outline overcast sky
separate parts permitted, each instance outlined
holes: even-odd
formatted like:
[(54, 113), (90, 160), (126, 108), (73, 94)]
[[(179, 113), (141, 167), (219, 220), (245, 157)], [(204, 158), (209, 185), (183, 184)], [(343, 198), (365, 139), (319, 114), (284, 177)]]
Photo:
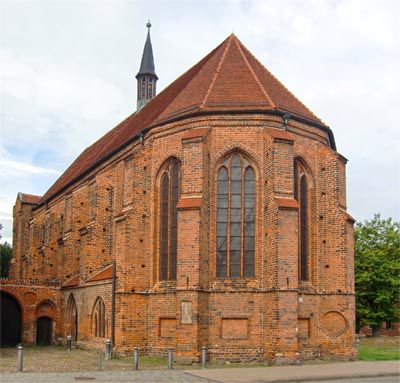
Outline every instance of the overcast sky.
[(349, 159), (347, 170), (348, 211), (358, 220), (370, 219), (378, 211), (384, 216), (400, 220), (400, 149), (399, 89), (400, 69), (400, 1), (344, 0), (177, 1), (59, 0), (0, 0), (0, 222), (4, 225), (2, 242), (12, 238), (12, 207), (19, 191), (42, 195), (82, 150), (136, 109), (136, 78), (147, 30), (145, 24), (150, 17), (153, 26), (151, 30), (159, 92), (220, 43), (233, 31), (264, 65), (333, 130), (339, 152)]

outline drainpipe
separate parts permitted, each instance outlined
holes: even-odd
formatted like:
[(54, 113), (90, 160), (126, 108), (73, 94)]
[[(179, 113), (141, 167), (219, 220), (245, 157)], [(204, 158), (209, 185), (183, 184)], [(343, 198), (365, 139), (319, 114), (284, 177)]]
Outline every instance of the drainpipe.
[(112, 266), (112, 295), (111, 322), (111, 335), (112, 347), (116, 346), (115, 345), (115, 300), (116, 280), (116, 263), (114, 259)]

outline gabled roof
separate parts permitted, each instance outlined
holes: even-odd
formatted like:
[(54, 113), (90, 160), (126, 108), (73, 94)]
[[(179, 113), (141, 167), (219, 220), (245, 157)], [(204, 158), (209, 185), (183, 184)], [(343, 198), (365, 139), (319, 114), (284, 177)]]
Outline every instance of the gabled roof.
[(113, 278), (112, 277), (112, 269), (113, 269), (112, 265), (109, 265), (93, 275), (85, 281), (88, 282), (92, 282), (105, 280)]
[(18, 193), (18, 199), (19, 197), (22, 203), (31, 204), (38, 204), (40, 201), (42, 197), (40, 196), (30, 194), (22, 193)]
[(79, 285), (79, 276), (75, 276), (66, 281), (62, 286), (63, 287), (75, 287)]
[(261, 112), (280, 114), (289, 112), (293, 118), (308, 122), (328, 132), (331, 138), (331, 144), (334, 149), (334, 142), (332, 133), (329, 128), (280, 83), (244, 46), (233, 33), (216, 48), (199, 62), (176, 80), (139, 111), (130, 116), (81, 153), (81, 154), (44, 195), (40, 203), (46, 202), (124, 147), (136, 139), (140, 133), (167, 122), (195, 115), (229, 112), (236, 113), (244, 112), (248, 113)]

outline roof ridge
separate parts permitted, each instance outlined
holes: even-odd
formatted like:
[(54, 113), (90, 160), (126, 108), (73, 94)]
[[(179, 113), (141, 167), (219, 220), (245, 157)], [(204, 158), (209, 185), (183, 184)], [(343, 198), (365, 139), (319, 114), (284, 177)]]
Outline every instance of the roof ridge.
[(258, 77), (255, 73), (253, 69), (245, 56), (242, 49), (242, 45), (239, 39), (237, 38), (236, 37), (235, 42), (239, 51), (247, 66), (254, 78), (256, 82), (259, 86), (261, 90), (264, 94), (270, 103), (273, 108), (276, 108), (276, 106), (272, 100), (268, 93), (261, 83)]
[(214, 74), (213, 79), (208, 90), (207, 91), (203, 101), (200, 105), (200, 109), (203, 109), (206, 102), (210, 94), (213, 87), (214, 87), (215, 83), (220, 71), (220, 69), (225, 59), (228, 50), (234, 37), (233, 33), (223, 42), (224, 44), (227, 40), (227, 45), (224, 50), (223, 54)]
[[(192, 77), (188, 80), (183, 88), (183, 89), (189, 84), (193, 81), (194, 78), (206, 64), (213, 56), (218, 49), (226, 42), (224, 41), (211, 52), (207, 55), (199, 62), (193, 66), (191, 67), (180, 76), (171, 84), (164, 89), (161, 93), (151, 100), (145, 106), (141, 111), (147, 106), (150, 105), (151, 101), (154, 100), (166, 90), (170, 87), (169, 86), (183, 78), (185, 76), (198, 65), (198, 67)], [(160, 122), (159, 117), (166, 108), (179, 96), (180, 92), (175, 95), (170, 102), (161, 109), (160, 110), (156, 117), (150, 122), (149, 122), (148, 126), (150, 126), (156, 123)]]
[(270, 76), (274, 78), (274, 80), (278, 82), (284, 89), (285, 90), (297, 101), (317, 120), (315, 121), (321, 121), (305, 104), (288, 89), (271, 71), (269, 71), (267, 67), (249, 50), (241, 43), (242, 46), (247, 53), (260, 65), (267, 71)]
[[(320, 119), (312, 112), (277, 79), (243, 44), (235, 35), (231, 34), (215, 48), (198, 62), (186, 71), (149, 102), (138, 112), (133, 113), (85, 149), (81, 153), (40, 199), (38, 208), (59, 194), (66, 191), (76, 182), (86, 176), (103, 162), (135, 140), (140, 134), (144, 133), (158, 125), (171, 122), (177, 119), (205, 113), (235, 113), (248, 111), (253, 113), (264, 112), (276, 114), (288, 111), (296, 118), (319, 125), (322, 130), (328, 129)], [(331, 141), (334, 145), (333, 135)]]

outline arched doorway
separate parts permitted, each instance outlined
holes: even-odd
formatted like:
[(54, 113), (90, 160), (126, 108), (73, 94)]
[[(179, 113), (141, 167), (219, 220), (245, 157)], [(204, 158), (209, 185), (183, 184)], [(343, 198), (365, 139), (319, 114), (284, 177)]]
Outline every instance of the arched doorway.
[(1, 329), (0, 342), (1, 347), (13, 347), (21, 342), (22, 322), (22, 312), (21, 307), (17, 300), (9, 294), (3, 291), (0, 291), (0, 305), (1, 309), (0, 324)]
[(71, 335), (74, 342), (76, 342), (78, 338), (78, 315), (76, 303), (74, 296), (71, 294), (69, 297), (67, 305), (66, 313), (67, 325), (67, 335)]
[(36, 345), (43, 346), (51, 345), (52, 337), (52, 322), (51, 318), (47, 317), (43, 316), (45, 317), (39, 317), (37, 320), (36, 342)]

